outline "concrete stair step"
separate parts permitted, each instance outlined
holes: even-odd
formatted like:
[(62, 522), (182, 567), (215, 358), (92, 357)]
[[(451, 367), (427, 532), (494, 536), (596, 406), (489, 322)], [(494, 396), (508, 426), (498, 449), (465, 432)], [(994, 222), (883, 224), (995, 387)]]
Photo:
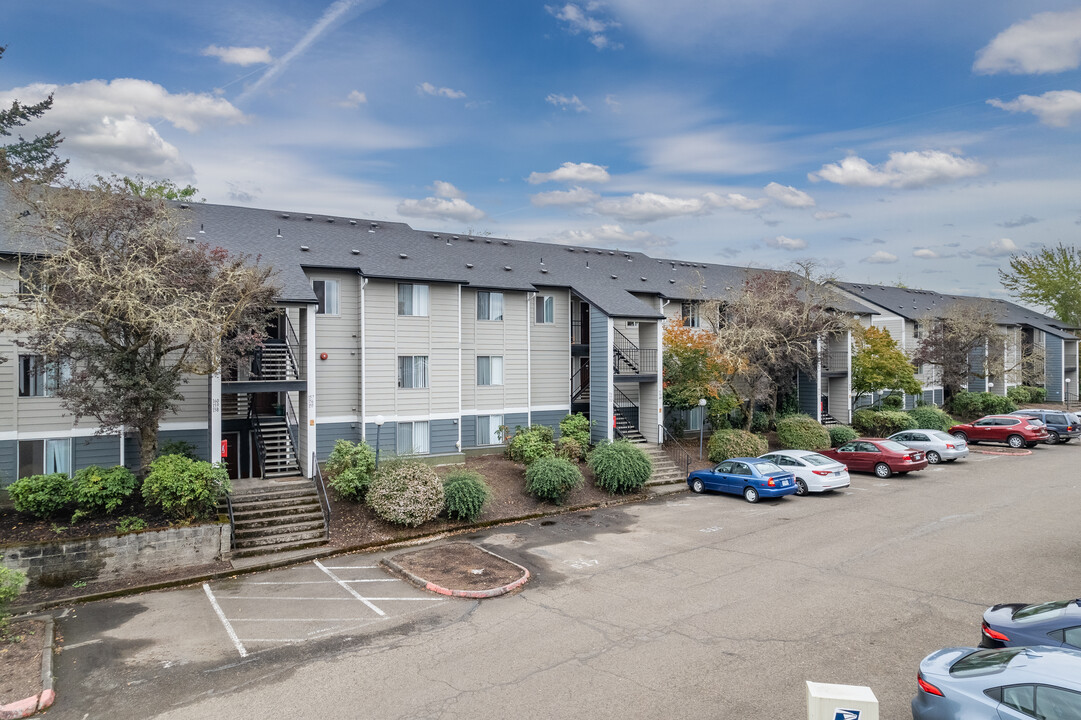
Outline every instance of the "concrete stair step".
[(233, 550), (230, 555), (234, 558), (238, 558), (253, 557), (273, 554), (318, 547), (326, 545), (326, 541), (322, 538), (315, 540), (315, 539), (291, 541), (287, 541), (273, 544)]
[(234, 521), (236, 525), (269, 522), (282, 522), (284, 518), (291, 518), (322, 517), (320, 503), (316, 501), (286, 506), (238, 511), (234, 508)]
[(309, 501), (315, 501), (319, 498), (313, 487), (309, 486), (302, 489), (274, 492), (253, 492), (240, 495), (232, 495), (231, 500), (234, 509), (241, 508), (258, 503), (269, 503), (288, 504), (292, 502)]
[(239, 548), (249, 541), (308, 532), (317, 532), (322, 536), (326, 530), (321, 515), (317, 519), (300, 522), (291, 522), (287, 524), (275, 524), (256, 527), (244, 526), (237, 526), (235, 533), (235, 543)]
[(264, 535), (239, 539), (235, 543), (235, 550), (239, 551), (288, 543), (318, 541), (323, 542), (325, 534), (322, 528), (302, 531), (272, 535)]

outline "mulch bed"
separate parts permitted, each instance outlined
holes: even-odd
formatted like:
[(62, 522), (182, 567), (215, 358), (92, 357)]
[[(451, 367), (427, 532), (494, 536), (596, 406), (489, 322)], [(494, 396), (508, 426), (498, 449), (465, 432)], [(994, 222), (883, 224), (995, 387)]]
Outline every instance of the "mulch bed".
[(391, 559), (402, 568), (420, 579), (451, 590), (484, 591), (503, 587), (523, 578), (522, 569), (469, 543), (451, 543), (396, 555)]
[(42, 691), (41, 666), (45, 623), (37, 619), (10, 623), (6, 629), (0, 631), (0, 705), (16, 702), (38, 694)]
[[(77, 523), (71, 523), (69, 519), (42, 520), (18, 513), (12, 507), (0, 507), (0, 548), (6, 545), (17, 545), (71, 539), (83, 539), (117, 534), (118, 517), (94, 518), (85, 519)], [(122, 515), (142, 518), (147, 524), (146, 530), (157, 530), (171, 527), (172, 523), (162, 515), (148, 510), (140, 503), (123, 511)]]

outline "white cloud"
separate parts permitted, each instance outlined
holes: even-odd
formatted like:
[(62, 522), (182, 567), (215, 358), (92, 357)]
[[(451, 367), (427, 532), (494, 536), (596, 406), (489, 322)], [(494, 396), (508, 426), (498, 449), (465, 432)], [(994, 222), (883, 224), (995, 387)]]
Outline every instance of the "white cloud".
[(206, 94), (187, 93), (173, 94), (161, 86), (144, 80), (126, 78), (107, 81), (94, 80), (68, 85), (36, 84), (0, 93), (0, 105), (9, 105), (16, 98), (25, 103), (38, 102), (53, 93), (53, 108), (31, 129), (59, 130), (64, 138), (63, 152), (92, 172), (137, 174), (181, 180), (192, 177), (192, 166), (181, 157), (179, 150), (160, 135), (152, 121), (164, 120), (179, 129), (193, 134), (206, 126), (246, 122), (244, 114), (225, 99)]
[(357, 90), (353, 90), (346, 96), (345, 100), (338, 103), (340, 107), (350, 108), (354, 108), (367, 103), (367, 98), (365, 93)]
[(600, 214), (610, 216), (628, 222), (645, 223), (673, 217), (702, 214), (706, 209), (706, 204), (702, 199), (692, 198), (676, 198), (654, 193), (636, 193), (630, 197), (607, 198), (598, 201), (594, 206), (594, 210)]
[(996, 98), (986, 101), (991, 105), (1012, 112), (1029, 112), (1037, 116), (1043, 124), (1054, 127), (1067, 127), (1075, 115), (1081, 115), (1081, 92), (1070, 90), (1063, 91), (1049, 91), (1040, 96), (1034, 96), (1023, 94), (1013, 101), (1004, 102)]
[(855, 155), (850, 155), (839, 163), (825, 165), (818, 171), (807, 174), (811, 181), (823, 180), (845, 186), (911, 188), (947, 182), (980, 175), (987, 172), (987, 167), (977, 161), (942, 151), (914, 151), (910, 152), (891, 152), (886, 163), (876, 166)]
[(798, 208), (814, 207), (815, 203), (814, 199), (808, 194), (793, 187), (780, 185), (779, 183), (771, 182), (765, 188), (766, 195), (787, 207)]
[(620, 26), (616, 22), (602, 19), (589, 13), (595, 13), (600, 7), (600, 3), (590, 2), (585, 8), (573, 3), (567, 3), (562, 6), (545, 6), (546, 10), (552, 15), (565, 23), (567, 31), (574, 35), (585, 33), (589, 36), (589, 42), (599, 50), (610, 49), (617, 50), (622, 48), (621, 44), (613, 42), (604, 32), (610, 28), (614, 28)]
[(550, 93), (546, 98), (546, 102), (562, 109), (565, 110), (569, 107), (580, 113), (585, 112), (589, 112), (589, 108), (575, 95), (570, 97), (560, 94)]
[(486, 217), (485, 213), (461, 198), (446, 198), (431, 197), (422, 199), (405, 199), (397, 205), (397, 212), (401, 215), (407, 217), (416, 217), (447, 221), (469, 222), (481, 220)]
[(877, 251), (871, 255), (860, 260), (860, 262), (874, 264), (889, 264), (897, 262), (898, 258), (897, 256), (885, 251)]
[(432, 187), (435, 197), (441, 198), (452, 199), (458, 198), (465, 199), (465, 194), (449, 182), (441, 181), (438, 180), (434, 182)]
[(466, 97), (466, 92), (456, 90), (446, 87), (437, 87), (428, 82), (424, 82), (417, 86), (418, 92), (432, 96), (441, 97), (452, 99), (460, 99)]
[(913, 255), (915, 257), (923, 259), (936, 259), (941, 256), (934, 250), (927, 248), (922, 248), (914, 250)]
[(269, 52), (269, 47), (222, 47), (211, 45), (201, 51), (202, 56), (218, 57), (223, 63), (244, 66), (259, 64), (267, 64), (273, 62), (273, 58)]
[(756, 140), (754, 135), (762, 133), (760, 129), (724, 128), (690, 132), (655, 138), (651, 132), (640, 143), (643, 150), (643, 160), (649, 166), (658, 170), (678, 175), (684, 175), (688, 173), (749, 175), (774, 170), (782, 162), (769, 150), (767, 145)]
[(1004, 257), (1016, 253), (1020, 250), (1014, 241), (1008, 238), (1001, 239), (992, 241), (988, 246), (979, 248), (972, 251), (973, 254), (986, 257)]
[(703, 195), (703, 199), (712, 207), (719, 208), (729, 208), (742, 211), (753, 211), (761, 208), (769, 202), (768, 198), (751, 199), (744, 195), (739, 193), (729, 193), (725, 195), (721, 195), (713, 192), (708, 192)]
[(616, 98), (613, 94), (609, 94), (605, 96), (604, 101), (605, 103), (612, 112), (617, 114), (621, 112), (622, 106), (620, 102)]
[(851, 216), (847, 213), (835, 211), (818, 211), (813, 214), (813, 219), (821, 221), (844, 218), (850, 218)]
[(552, 191), (535, 194), (531, 198), (531, 203), (536, 207), (559, 206), (577, 206), (590, 204), (600, 199), (600, 195), (588, 189), (578, 186), (566, 191)]
[(1081, 9), (1060, 12), (1044, 12), (1009, 27), (978, 52), (973, 68), (977, 73), (992, 74), (1002, 72), (1017, 74), (1033, 74), (1054, 73), (1078, 68), (1081, 63)]
[(546, 173), (532, 172), (526, 180), (531, 184), (538, 184), (550, 181), (581, 183), (587, 182), (602, 183), (608, 182), (610, 177), (606, 166), (601, 166), (591, 163), (577, 163), (565, 162), (556, 170)]
[(672, 246), (675, 242), (669, 237), (656, 235), (647, 231), (627, 231), (617, 224), (605, 224), (595, 228), (586, 230), (568, 230), (539, 240), (547, 241), (567, 245), (603, 246), (624, 249), (639, 249), (645, 251)]
[(800, 250), (807, 247), (807, 243), (804, 239), (790, 238), (782, 235), (774, 238), (765, 238), (765, 244), (770, 247), (790, 251)]

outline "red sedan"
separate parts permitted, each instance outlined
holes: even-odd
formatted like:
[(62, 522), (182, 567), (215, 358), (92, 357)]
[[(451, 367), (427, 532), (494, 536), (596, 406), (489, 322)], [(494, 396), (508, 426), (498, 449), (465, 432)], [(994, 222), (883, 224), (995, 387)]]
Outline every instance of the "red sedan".
[(1014, 448), (1031, 447), (1046, 440), (1049, 436), (1045, 425), (1036, 419), (1011, 415), (989, 415), (969, 424), (956, 425), (950, 428), (949, 433), (956, 437), (973, 443), (982, 441), (1003, 442)]
[(821, 454), (844, 463), (852, 471), (872, 472), (881, 478), (889, 478), (893, 473), (901, 474), (925, 468), (928, 464), (924, 453), (905, 446), (892, 440), (875, 438), (859, 438), (834, 449), (820, 451)]

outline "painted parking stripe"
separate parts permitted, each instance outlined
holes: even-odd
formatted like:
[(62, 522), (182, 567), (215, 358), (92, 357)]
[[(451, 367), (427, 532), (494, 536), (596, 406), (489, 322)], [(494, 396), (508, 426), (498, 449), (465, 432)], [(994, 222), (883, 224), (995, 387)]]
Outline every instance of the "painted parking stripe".
[(204, 583), (203, 588), (214, 610), (223, 624), (228, 635), (242, 658), (247, 656), (247, 651), (239, 639), (236, 633), (217, 601), (208, 584)]
[[(343, 597), (292, 597), (270, 596), (221, 596), (216, 599), (223, 601), (227, 600), (290, 601), (318, 602), (325, 601), (351, 601), (353, 598)], [(417, 597), (370, 597), (368, 598), (357, 598), (362, 600), (383, 601), (437, 601), (441, 598)], [(381, 615), (386, 614), (379, 611)]]
[(380, 616), (384, 617), (386, 613), (379, 608), (339, 578), (329, 569), (324, 566), (317, 560), (312, 563), (325, 573), (332, 579), (336, 581), (351, 595), (366, 605)]
[(394, 578), (377, 578), (373, 579), (366, 579), (314, 581), (280, 581), (266, 582), (262, 581), (245, 583), (247, 585), (304, 585), (327, 584), (356, 583), (395, 582), (399, 581)]
[(360, 566), (325, 566), (324, 565), (325, 569), (334, 570), (367, 569), (376, 569), (379, 567), (375, 565), (362, 565)]

